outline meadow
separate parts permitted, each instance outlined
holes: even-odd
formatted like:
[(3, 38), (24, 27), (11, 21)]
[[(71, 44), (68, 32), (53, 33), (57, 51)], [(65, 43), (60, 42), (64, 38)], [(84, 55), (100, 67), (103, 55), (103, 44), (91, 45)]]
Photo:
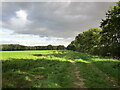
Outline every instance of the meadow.
[(101, 57), (78, 52), (65, 50), (33, 50), (27, 51), (0, 51), (2, 57), (0, 57), (2, 61), (2, 87), (5, 88), (119, 88), (120, 80), (119, 76), (120, 74), (120, 61), (116, 59), (105, 58)]

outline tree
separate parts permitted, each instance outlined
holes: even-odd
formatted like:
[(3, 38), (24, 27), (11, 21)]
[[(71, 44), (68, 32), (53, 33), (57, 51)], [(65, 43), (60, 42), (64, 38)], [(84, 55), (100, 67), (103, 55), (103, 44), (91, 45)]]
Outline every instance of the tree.
[(67, 47), (68, 50), (72, 50), (75, 51), (76, 49), (74, 42), (73, 40)]
[(64, 50), (65, 48), (65, 46), (63, 45), (58, 45), (57, 48), (57, 50)]
[(106, 14), (106, 19), (103, 19), (101, 23), (101, 26), (100, 26), (102, 29), (101, 36), (102, 34), (101, 41), (101, 46), (102, 52), (100, 52), (106, 55), (108, 55), (120, 57), (120, 51), (119, 53), (120, 47), (120, 0), (117, 4), (117, 5), (114, 6), (109, 10), (108, 11)]
[(0, 50), (6, 51), (10, 51), (21, 50), (64, 50), (65, 48), (65, 46), (64, 45), (54, 46), (50, 45), (46, 46), (25, 46), (17, 44), (2, 44), (4, 45), (0, 45)]
[(80, 52), (89, 53), (93, 54), (94, 52), (96, 55), (96, 51), (98, 48), (100, 39), (100, 35), (101, 29), (95, 28), (91, 28), (93, 29), (90, 29), (86, 31), (85, 31), (82, 33), (78, 34), (78, 36), (76, 36), (75, 40), (71, 42), (72, 43), (68, 45), (67, 49), (71, 50), (75, 50)]
[(53, 46), (52, 45), (48, 45), (47, 48), (49, 50), (53, 50)]

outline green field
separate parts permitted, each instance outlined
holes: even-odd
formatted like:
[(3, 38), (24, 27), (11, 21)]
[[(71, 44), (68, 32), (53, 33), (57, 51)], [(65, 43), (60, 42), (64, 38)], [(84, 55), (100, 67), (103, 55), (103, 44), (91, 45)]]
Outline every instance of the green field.
[(92, 56), (90, 55), (72, 51), (62, 50), (57, 51), (57, 50), (37, 50), (35, 51), (2, 51), (0, 52), (2, 56), (0, 59), (2, 60), (2, 84), (3, 88), (118, 88), (119, 86), (120, 79), (119, 78), (120, 73), (119, 71), (120, 67), (119, 60), (114, 59), (104, 58), (96, 56)]

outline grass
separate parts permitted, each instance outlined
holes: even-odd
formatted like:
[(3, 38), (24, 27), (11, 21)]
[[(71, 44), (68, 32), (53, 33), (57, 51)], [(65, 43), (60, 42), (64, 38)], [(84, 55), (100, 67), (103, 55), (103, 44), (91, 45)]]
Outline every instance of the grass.
[[(96, 66), (97, 67), (102, 71), (108, 75), (108, 76), (112, 77), (117, 81), (120, 74), (120, 70), (119, 72), (120, 68), (120, 65), (119, 67), (120, 63), (119, 62), (115, 62), (105, 61), (101, 61), (103, 62), (98, 62), (94, 63)], [(119, 82), (120, 82), (120, 81), (119, 80)]]
[[(120, 75), (120, 61), (117, 61), (119, 60), (108, 58), (110, 59), (106, 58), (102, 58), (97, 56), (88, 55), (88, 54), (81, 53), (70, 51), (71, 52), (61, 55), (58, 56), (68, 59), (71, 59), (76, 62), (77, 66), (78, 67), (80, 72), (80, 76), (86, 80), (84, 81), (87, 86), (91, 88), (115, 88), (118, 83), (119, 85), (120, 81), (119, 77)], [(109, 79), (113, 82), (111, 82), (108, 80), (106, 80), (106, 77), (111, 78)]]
[[(2, 75), (2, 83), (4, 88), (74, 88), (73, 82), (77, 81), (76, 80), (76, 78), (73, 74), (73, 67), (71, 63), (71, 62), (75, 62), (76, 64), (76, 66), (80, 72), (80, 77), (85, 79), (84, 81), (85, 85), (89, 88), (113, 88), (117, 87), (115, 83), (119, 83), (119, 78), (118, 80), (119, 72), (119, 67), (120, 69), (119, 61), (114, 59), (102, 58), (101, 58), (97, 56), (92, 56), (87, 54), (71, 51), (65, 51), (45, 50), (38, 50), (36, 51), (1, 51), (0, 53), (2, 53), (2, 57), (0, 58), (2, 61), (2, 67), (3, 71)], [(113, 82), (111, 82), (107, 79), (106, 78), (106, 74), (108, 78), (109, 77), (110, 80), (113, 80)]]
[(47, 56), (49, 57), (38, 57), (33, 55), (38, 53), (43, 55), (53, 53), (53, 51), (23, 51), (23, 53), (20, 51), (12, 51), (14, 52), (8, 51), (2, 51), (3, 53), (3, 58), (2, 62), (3, 66), (3, 87), (6, 88), (15, 88), (13, 87), (22, 88), (26, 88), (30, 87), (35, 88), (55, 88), (68, 87), (72, 87), (73, 77), (75, 76), (71, 76), (72, 68), (70, 62), (67, 61), (63, 62), (59, 61), (61, 60), (54, 60), (54, 58)]
[[(10, 87), (25, 88), (29, 87), (36, 88), (43, 88), (48, 87), (46, 88), (61, 87), (67, 87), (72, 86), (72, 77), (70, 73), (71, 73), (72, 67), (71, 69), (71, 64), (67, 62), (53, 61), (48, 60), (46, 59), (45, 61), (41, 59), (35, 60), (18, 59), (14, 60), (8, 61), (9, 60), (3, 61), (3, 86), (6, 87)], [(28, 84), (23, 84), (26, 83)], [(12, 82), (13, 81), (15, 82)]]
[(77, 66), (78, 66), (80, 71), (81, 77), (85, 79), (85, 81), (84, 81), (87, 86), (87, 87), (92, 88), (115, 88), (114, 85), (115, 84), (108, 81), (110, 80), (106, 80), (105, 74), (102, 72), (97, 68), (93, 65), (92, 64), (78, 63), (77, 62)]
[(38, 59), (40, 58), (33, 55), (37, 54), (35, 55), (42, 54), (43, 55), (48, 54), (52, 54), (54, 50), (49, 51), (51, 50), (40, 50), (42, 51), (38, 50), (31, 50), (29, 51), (2, 51), (1, 55), (2, 53), (2, 57), (0, 59), (3, 60), (7, 60), (12, 58), (13, 60), (13, 58), (18, 59)]

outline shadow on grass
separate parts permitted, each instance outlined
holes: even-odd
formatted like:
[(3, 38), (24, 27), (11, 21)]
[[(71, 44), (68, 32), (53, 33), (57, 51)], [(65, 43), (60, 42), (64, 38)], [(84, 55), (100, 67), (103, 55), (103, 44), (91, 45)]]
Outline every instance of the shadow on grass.
[(90, 55), (85, 53), (75, 52), (68, 52), (64, 54), (59, 54), (54, 57), (57, 57), (65, 59), (70, 59), (74, 61), (76, 60), (77, 62), (77, 60), (82, 62), (83, 61), (87, 61), (91, 63), (94, 62), (104, 61), (105, 62), (120, 62), (120, 61), (119, 61), (115, 59), (109, 58), (105, 58), (97, 56)]
[[(120, 67), (120, 63), (116, 61), (114, 61), (107, 59), (100, 58), (96, 56), (93, 56), (86, 54), (71, 52), (70, 53), (68, 51), (68, 53), (52, 55), (54, 56), (52, 57), (48, 59), (46, 58), (34, 60), (32, 59), (16, 59), (12, 58), (9, 60), (2, 61), (3, 77), (3, 87), (12, 88), (10, 87), (23, 88), (30, 88), (28, 87), (37, 88), (51, 88), (72, 87), (72, 82), (73, 76), (71, 76), (72, 67), (71, 66), (71, 62), (67, 60), (69, 60), (69, 58), (72, 62), (72, 60), (77, 63), (90, 64), (86, 62), (89, 62), (95, 65), (102, 71), (109, 75), (110, 76), (115, 78), (119, 82), (120, 80), (118, 76), (120, 75), (119, 71)], [(34, 54), (34, 56), (40, 56), (40, 54)], [(48, 54), (44, 57), (50, 56), (52, 54)], [(67, 61), (62, 61), (62, 59), (64, 59)], [(54, 57), (56, 58), (54, 61)], [(58, 59), (60, 60), (57, 60)]]
[(43, 60), (39, 60), (23, 59), (13, 59), (11, 60), (2, 61), (3, 77), (3, 87), (8, 87), (6, 88), (12, 87), (16, 87), (21, 88), (30, 87), (30, 85), (35, 78), (36, 77), (39, 75), (39, 78), (41, 75), (42, 79), (46, 79), (44, 78), (47, 77), (47, 72), (45, 76), (43, 72), (45, 72), (44, 64)]
[[(54, 61), (53, 59), (53, 61), (45, 59), (39, 59), (35, 60), (29, 59), (12, 59), (12, 58), (9, 60), (2, 61), (2, 67), (3, 71), (2, 76), (3, 74), (2, 80), (3, 78), (3, 83), (2, 83), (4, 88), (31, 88), (29, 87), (36, 88), (55, 88), (66, 87), (70, 87), (72, 83), (71, 76), (70, 77), (71, 70), (70, 63), (66, 61), (67, 62)], [(68, 68), (65, 70), (63, 69)], [(68, 76), (69, 74), (69, 78)], [(64, 71), (66, 72), (63, 72)]]
[(120, 76), (119, 78), (120, 74), (120, 61), (112, 59), (106, 58), (95, 56), (90, 55), (81, 53), (76, 53), (78, 52), (74, 53), (76, 52), (70, 53), (72, 52), (69, 53), (68, 51), (68, 53), (60, 55), (57, 55), (56, 57), (68, 59), (71, 59), (77, 63), (89, 64), (93, 64), (94, 65), (109, 76), (114, 78), (118, 83), (120, 86)]
[(42, 54), (31, 54), (34, 56), (42, 56)]
[(118, 83), (119, 87), (120, 85), (120, 76), (119, 78), (120, 74), (120, 62), (110, 61), (99, 61), (97, 62), (93, 62), (94, 65), (98, 68), (109, 76), (114, 78)]
[[(39, 56), (37, 57), (42, 56), (57, 56), (59, 54), (42, 54), (44, 55), (40, 54), (31, 54), (34, 56)], [(59, 55), (61, 55), (60, 53)]]

